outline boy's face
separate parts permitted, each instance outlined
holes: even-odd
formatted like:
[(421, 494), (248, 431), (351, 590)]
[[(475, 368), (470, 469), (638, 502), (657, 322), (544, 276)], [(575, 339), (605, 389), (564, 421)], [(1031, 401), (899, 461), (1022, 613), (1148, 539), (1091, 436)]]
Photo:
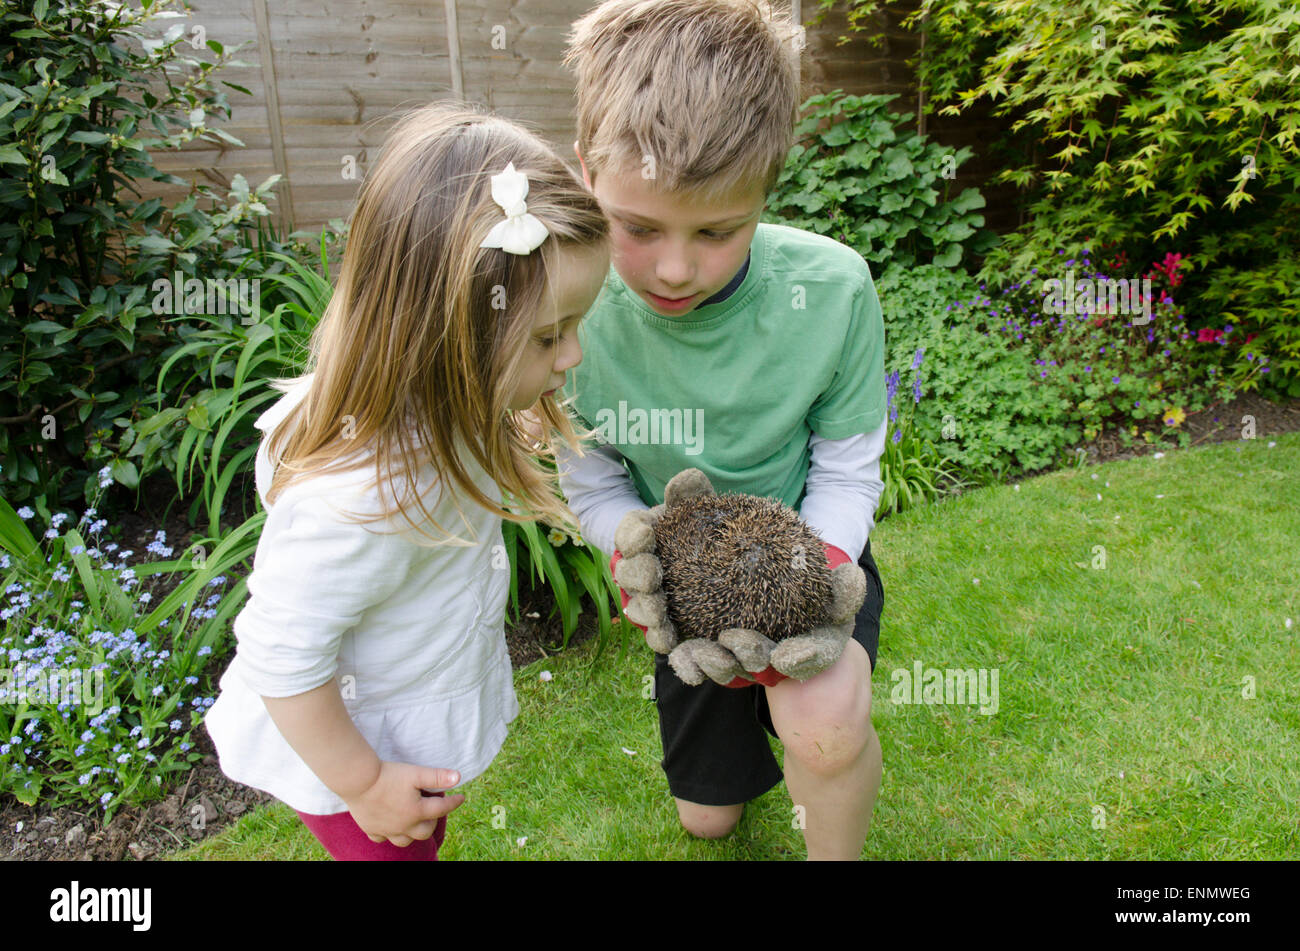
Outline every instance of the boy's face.
[(625, 284), (656, 312), (670, 317), (685, 314), (722, 289), (737, 273), (746, 259), (764, 204), (765, 192), (756, 185), (741, 193), (705, 202), (687, 194), (658, 192), (639, 170), (601, 170), (594, 187), (583, 161), (584, 179), (611, 222), (611, 261)]

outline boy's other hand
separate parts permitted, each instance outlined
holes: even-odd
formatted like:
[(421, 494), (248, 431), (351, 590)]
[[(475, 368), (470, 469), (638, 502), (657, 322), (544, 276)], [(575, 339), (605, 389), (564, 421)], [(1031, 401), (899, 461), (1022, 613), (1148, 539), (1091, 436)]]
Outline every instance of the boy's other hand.
[(666, 596), (662, 589), (662, 567), (656, 553), (654, 526), (664, 510), (662, 504), (652, 509), (629, 512), (621, 521), (615, 533), (616, 548), (610, 563), (611, 572), (619, 586), (625, 614), (632, 623), (643, 631), (647, 645), (657, 653), (668, 654), (677, 646), (678, 641), (675, 629), (667, 614)]

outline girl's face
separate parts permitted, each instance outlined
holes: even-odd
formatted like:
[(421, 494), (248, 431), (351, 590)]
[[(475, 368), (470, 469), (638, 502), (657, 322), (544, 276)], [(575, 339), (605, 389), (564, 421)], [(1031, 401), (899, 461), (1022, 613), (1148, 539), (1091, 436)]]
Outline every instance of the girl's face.
[(561, 248), (558, 252), (558, 273), (553, 276), (551, 293), (544, 296), (527, 342), (519, 379), (508, 408), (513, 411), (529, 409), (542, 396), (562, 386), (567, 371), (581, 363), (582, 353), (577, 337), (578, 324), (598, 296), (609, 269), (609, 249), (606, 242), (593, 247)]

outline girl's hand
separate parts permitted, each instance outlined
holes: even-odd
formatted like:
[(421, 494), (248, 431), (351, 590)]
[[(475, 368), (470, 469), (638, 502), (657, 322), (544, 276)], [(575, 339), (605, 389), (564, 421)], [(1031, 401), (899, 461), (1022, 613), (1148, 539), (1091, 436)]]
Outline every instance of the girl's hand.
[(388, 841), (399, 847), (406, 847), (415, 839), (426, 840), (432, 836), (438, 820), (465, 802), (465, 795), (431, 796), (422, 795), (422, 790), (432, 791), (453, 787), (461, 780), (457, 771), (385, 761), (381, 763), (380, 772), (374, 783), (355, 798), (345, 801), (357, 825), (375, 842)]

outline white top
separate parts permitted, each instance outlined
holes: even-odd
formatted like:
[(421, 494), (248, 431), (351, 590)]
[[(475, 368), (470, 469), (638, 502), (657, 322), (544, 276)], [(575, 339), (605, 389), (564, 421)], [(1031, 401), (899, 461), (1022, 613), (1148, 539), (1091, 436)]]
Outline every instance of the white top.
[[(810, 439), (811, 457), (800, 515), (820, 538), (845, 552), (855, 562), (859, 559), (874, 525), (873, 517), (883, 490), (879, 463), (884, 451), (888, 421), (873, 432), (830, 441), (814, 433)], [(556, 447), (560, 484), (581, 527), (584, 538), (603, 552), (613, 554), (615, 531), (622, 518), (630, 511), (647, 508), (636, 490), (617, 450), (612, 445), (589, 449), (581, 458), (561, 444)]]
[[(426, 463), (419, 482), (422, 500), (440, 526), (472, 542), (440, 545), (416, 532), (399, 512), (384, 522), (351, 525), (340, 512), (380, 512), (378, 492), (364, 489), (374, 467), (305, 479), (284, 490), (273, 505), (265, 503), (272, 473), (266, 446), (274, 427), (306, 393), (312, 376), (307, 376), (256, 421), (265, 434), (256, 456), (255, 484), (268, 514), (248, 580), (249, 600), (234, 621), (237, 654), (220, 681), (220, 695), (204, 719), (226, 776), (265, 791), (303, 813), (330, 814), (348, 810), (346, 804), (316, 777), (280, 734), (260, 697), (294, 697), (338, 677), (346, 710), (381, 760), (457, 770), (464, 784), (481, 774), (495, 757), (518, 710), (503, 627), (510, 575), (498, 516), (466, 499), (463, 522), (452, 499), (434, 490), (434, 468)], [(488, 498), (500, 501), (500, 489), (469, 456), (464, 458), (468, 473)], [(443, 536), (429, 525), (420, 526), (436, 538)]]

